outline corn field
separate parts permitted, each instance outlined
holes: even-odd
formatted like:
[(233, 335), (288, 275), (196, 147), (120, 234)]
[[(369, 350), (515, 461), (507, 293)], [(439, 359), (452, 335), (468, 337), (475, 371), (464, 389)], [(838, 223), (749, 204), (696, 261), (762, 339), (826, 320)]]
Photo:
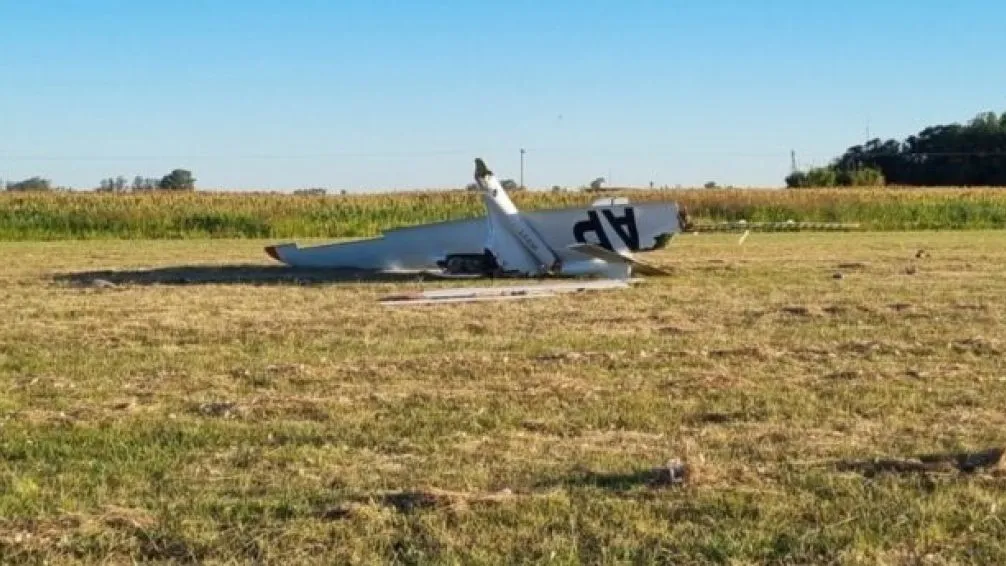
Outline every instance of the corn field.
[[(420, 192), (353, 195), (298, 195), (273, 193), (209, 192), (179, 193), (160, 192), (123, 194), (74, 192), (38, 193), (0, 193), (0, 240), (34, 240), (116, 238), (233, 238), (354, 237), (369, 236), (394, 227), (482, 215), (484, 210), (476, 194), (463, 191)], [(751, 222), (854, 222), (871, 231), (1006, 228), (1006, 191), (992, 188), (874, 189), (747, 189), (614, 190), (603, 193), (563, 192), (517, 192), (512, 195), (517, 206), (524, 210), (585, 205), (602, 196), (628, 196), (631, 201), (677, 201), (696, 222), (746, 221)]]

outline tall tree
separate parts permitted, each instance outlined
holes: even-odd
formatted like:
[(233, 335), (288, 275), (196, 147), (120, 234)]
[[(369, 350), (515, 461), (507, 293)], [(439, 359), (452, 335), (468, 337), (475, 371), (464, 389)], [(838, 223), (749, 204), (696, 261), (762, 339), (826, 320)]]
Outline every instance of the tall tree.
[(163, 177), (159, 184), (159, 188), (163, 190), (183, 190), (187, 191), (194, 190), (195, 186), (195, 179), (190, 171), (182, 169), (175, 169), (169, 174)]
[(37, 176), (36, 176), (18, 182), (8, 183), (6, 187), (8, 191), (20, 191), (24, 192), (31, 191), (47, 191), (52, 190), (51, 181)]
[[(902, 141), (873, 139), (863, 145), (851, 146), (828, 167), (836, 171), (836, 183), (841, 185), (843, 179), (857, 179), (857, 171), (868, 169), (878, 171), (887, 184), (925, 186), (1006, 186), (1006, 113), (984, 112), (977, 115), (965, 125), (949, 124), (929, 126)], [(786, 183), (791, 186), (806, 186), (809, 175), (789, 175)], [(869, 178), (858, 174), (861, 180)]]

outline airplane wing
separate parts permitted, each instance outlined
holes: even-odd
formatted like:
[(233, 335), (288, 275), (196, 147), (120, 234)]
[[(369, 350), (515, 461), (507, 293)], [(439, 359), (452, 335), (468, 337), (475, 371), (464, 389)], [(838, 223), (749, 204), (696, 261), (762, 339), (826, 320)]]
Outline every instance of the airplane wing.
[(399, 228), (387, 231), (380, 237), (299, 248), (294, 242), (267, 247), (266, 252), (276, 260), (294, 267), (347, 268), (387, 271), (408, 271), (441, 270), (436, 262), (449, 253), (457, 254), (461, 253), (482, 254), (487, 231), (485, 218), (474, 218)]

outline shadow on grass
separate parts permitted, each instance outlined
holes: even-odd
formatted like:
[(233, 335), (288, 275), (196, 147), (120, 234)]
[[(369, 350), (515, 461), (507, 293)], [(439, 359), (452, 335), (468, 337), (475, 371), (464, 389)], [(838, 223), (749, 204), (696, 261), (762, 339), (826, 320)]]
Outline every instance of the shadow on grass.
[(279, 284), (296, 285), (311, 285), (365, 282), (404, 282), (441, 279), (434, 275), (422, 273), (391, 273), (353, 269), (294, 268), (285, 266), (237, 265), (220, 266), (208, 265), (192, 265), (136, 270), (108, 270), (77, 272), (56, 274), (53, 279), (58, 282), (87, 287), (104, 287), (122, 285), (187, 285), (210, 284), (273, 285)]
[(575, 469), (566, 477), (556, 480), (550, 480), (539, 483), (535, 486), (539, 488), (562, 487), (571, 487), (576, 488), (591, 487), (616, 492), (626, 492), (638, 487), (655, 488), (660, 488), (684, 483), (688, 479), (689, 470), (686, 465), (676, 462), (671, 462), (664, 466), (646, 469), (639, 469), (626, 472), (599, 472), (582, 468)]
[(896, 474), (939, 473), (960, 472), (969, 474), (983, 472), (990, 472), (997, 475), (1004, 473), (1000, 465), (1004, 452), (1003, 448), (992, 448), (976, 452), (924, 454), (913, 458), (874, 458), (859, 460), (839, 460), (833, 463), (834, 467), (840, 471), (849, 471), (859, 473), (867, 477), (872, 477), (883, 473)]

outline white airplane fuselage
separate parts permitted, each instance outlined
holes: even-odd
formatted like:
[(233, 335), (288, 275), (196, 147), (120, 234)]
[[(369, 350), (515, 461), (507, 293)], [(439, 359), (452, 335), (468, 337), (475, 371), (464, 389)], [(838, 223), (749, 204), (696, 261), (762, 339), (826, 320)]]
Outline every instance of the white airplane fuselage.
[(434, 271), (490, 275), (535, 277), (542, 276), (593, 276), (622, 279), (630, 278), (635, 260), (631, 253), (661, 248), (680, 228), (678, 208), (672, 201), (630, 205), (627, 201), (597, 200), (589, 207), (523, 212), (519, 210), (493, 174), (480, 159), (476, 159), (475, 179), (486, 211), (486, 217), (406, 227), (388, 231), (378, 238), (301, 248), (292, 243), (265, 248), (271, 257), (294, 267), (343, 268), (389, 271)]

